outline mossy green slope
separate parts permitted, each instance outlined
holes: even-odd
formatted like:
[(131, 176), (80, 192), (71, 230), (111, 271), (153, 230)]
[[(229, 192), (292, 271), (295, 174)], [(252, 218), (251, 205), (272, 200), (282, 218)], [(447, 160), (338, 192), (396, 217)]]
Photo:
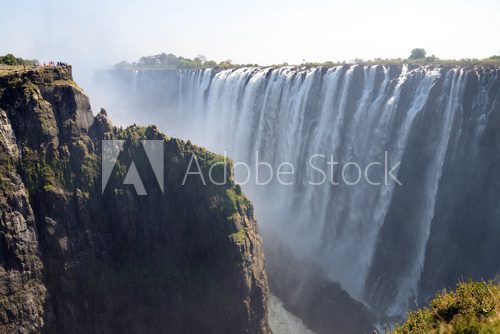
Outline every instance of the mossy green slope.
[(459, 283), (456, 287), (455, 291), (443, 291), (437, 294), (428, 307), (417, 310), (410, 313), (405, 323), (397, 327), (392, 333), (397, 334), (493, 334), (500, 333), (500, 284), (491, 282), (482, 282), (468, 281)]

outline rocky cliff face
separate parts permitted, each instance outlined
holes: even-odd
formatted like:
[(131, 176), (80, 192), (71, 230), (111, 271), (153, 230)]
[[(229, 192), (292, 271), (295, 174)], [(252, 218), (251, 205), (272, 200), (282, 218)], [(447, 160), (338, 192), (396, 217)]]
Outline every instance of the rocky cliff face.
[[(0, 79), (0, 333), (50, 332), (55, 333), (270, 333), (267, 321), (267, 301), (268, 291), (262, 247), (251, 205), (228, 173), (225, 185), (203, 184), (200, 177), (190, 177), (181, 185), (191, 157), (195, 155), (206, 178), (210, 167), (221, 158), (193, 145), (166, 136), (152, 126), (145, 128), (134, 126), (124, 129), (113, 127), (104, 111), (94, 117), (87, 97), (72, 80), (71, 69), (46, 68), (41, 70), (7, 73)], [(105, 190), (101, 192), (101, 152), (103, 139), (123, 140), (123, 147)], [(164, 157), (164, 192), (160, 187), (142, 144), (142, 140), (162, 140)], [(123, 181), (132, 162), (134, 162), (148, 195), (138, 197), (132, 185), (124, 185)], [(219, 164), (214, 173), (224, 178), (224, 166)]]
[[(250, 181), (246, 186), (260, 212), (263, 230), (273, 230), (293, 249), (297, 257), (319, 264), (332, 280), (337, 281), (353, 297), (390, 316), (403, 316), (408, 309), (426, 302), (438, 291), (468, 277), (478, 280), (493, 278), (500, 273), (500, 265), (494, 254), (500, 253), (500, 205), (500, 181), (498, 170), (500, 163), (500, 69), (496, 66), (465, 66), (367, 65), (356, 64), (330, 67), (294, 68), (290, 67), (246, 68), (222, 70), (142, 70), (108, 74), (117, 84), (120, 98), (128, 98), (149, 108), (148, 117), (154, 117), (157, 124), (219, 152), (225, 151), (236, 160), (252, 166), (264, 160), (276, 168), (284, 161), (296, 167), (294, 176), (286, 179), (294, 184), (285, 187), (277, 181), (261, 187)], [(349, 165), (352, 161), (381, 186), (375, 186)], [(377, 168), (367, 171), (370, 163), (388, 161), (386, 173)], [(387, 175), (387, 171), (400, 162), (394, 172), (400, 184)], [(338, 167), (328, 167), (329, 157), (339, 163)], [(309, 186), (311, 180), (320, 181), (318, 186)], [(255, 176), (257, 167), (250, 172)]]
[[(348, 294), (338, 283), (331, 281), (319, 267), (309, 263), (297, 260), (289, 247), (279, 242), (278, 236), (272, 235), (266, 238), (266, 255), (269, 281), (269, 285), (272, 293), (283, 301), (285, 308), (300, 317), (306, 326), (318, 334), (340, 333), (345, 334), (363, 334), (374, 333), (375, 315), (363, 304), (351, 298)], [(267, 242), (269, 239), (274, 242)]]

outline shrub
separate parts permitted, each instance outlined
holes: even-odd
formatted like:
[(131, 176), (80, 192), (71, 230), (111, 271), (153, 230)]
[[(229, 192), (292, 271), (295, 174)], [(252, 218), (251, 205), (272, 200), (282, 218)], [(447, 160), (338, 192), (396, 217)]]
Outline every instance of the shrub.
[(392, 333), (399, 334), (450, 333), (466, 333), (489, 334), (500, 333), (500, 286), (491, 282), (480, 282), (468, 281), (459, 283), (454, 292), (441, 291), (431, 302), (429, 307), (414, 311), (409, 314), (405, 323), (397, 327)]

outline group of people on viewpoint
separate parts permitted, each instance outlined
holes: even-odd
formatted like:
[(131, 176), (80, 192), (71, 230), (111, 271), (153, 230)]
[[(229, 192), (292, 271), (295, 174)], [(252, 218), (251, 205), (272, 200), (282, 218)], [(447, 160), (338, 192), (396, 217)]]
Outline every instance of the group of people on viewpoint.
[[(33, 63), (32, 68), (35, 69), (38, 67), (63, 67), (65, 68), (70, 66), (68, 63), (59, 61), (58, 62), (50, 61), (48, 63), (38, 64), (40, 63), (34, 64)], [(24, 65), (24, 68), (26, 68), (26, 65)]]
[(59, 62), (49, 61), (48, 64), (44, 63), (43, 66), (47, 66), (51, 67), (55, 66), (66, 67), (70, 66), (67, 63), (58, 61)]

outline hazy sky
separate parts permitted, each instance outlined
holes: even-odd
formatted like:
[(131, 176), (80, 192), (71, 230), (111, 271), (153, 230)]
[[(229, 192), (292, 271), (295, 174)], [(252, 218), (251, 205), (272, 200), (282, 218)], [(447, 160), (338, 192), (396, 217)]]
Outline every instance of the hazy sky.
[(0, 54), (11, 52), (23, 57), (36, 58), (42, 61), (61, 60), (73, 63), (77, 76), (98, 66), (110, 65), (122, 60), (135, 61), (141, 56), (164, 52), (191, 57), (201, 54), (218, 61), (231, 58), (234, 62), (268, 64), (285, 62), (298, 63), (303, 61), (348, 60), (356, 58), (393, 57), (407, 57), (411, 48), (420, 47), (442, 58), (487, 57), (500, 52), (500, 0), (423, 0), (410, 2), (386, 0), (376, 1), (360, 0), (338, 1), (301, 1), (279, 0), (274, 2), (257, 0), (251, 1), (135, 1), (113, 0), (109, 1), (27, 0), (0, 0)]

